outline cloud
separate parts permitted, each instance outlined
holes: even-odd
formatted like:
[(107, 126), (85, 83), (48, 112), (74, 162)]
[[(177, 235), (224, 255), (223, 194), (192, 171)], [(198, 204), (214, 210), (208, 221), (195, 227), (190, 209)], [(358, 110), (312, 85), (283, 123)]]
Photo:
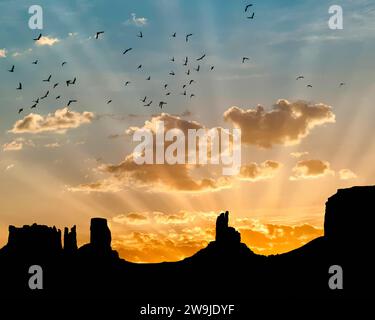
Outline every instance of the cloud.
[(133, 25), (138, 27), (142, 27), (147, 25), (148, 23), (148, 19), (144, 17), (139, 17), (138, 19), (135, 13), (132, 13), (131, 16), (131, 18), (127, 20), (125, 24), (129, 25)]
[(129, 213), (125, 215), (119, 215), (112, 218), (112, 221), (116, 223), (122, 224), (133, 225), (139, 225), (146, 224), (150, 222), (150, 220), (148, 216), (143, 214), (132, 212), (134, 213)]
[(6, 58), (7, 54), (6, 56), (7, 53), (7, 50), (4, 48), (2, 49), (0, 49), (0, 58)]
[(49, 148), (57, 148), (61, 146), (58, 142), (53, 143), (45, 144), (44, 147)]
[(18, 138), (10, 142), (3, 144), (3, 151), (18, 151), (22, 150), (25, 145), (30, 146), (35, 146), (33, 142), (30, 140), (26, 140), (22, 138)]
[(44, 116), (37, 114), (32, 113), (26, 116), (22, 119), (17, 121), (9, 132), (16, 133), (16, 134), (23, 133), (30, 133), (32, 134), (44, 132), (65, 133), (68, 129), (77, 128), (81, 125), (91, 123), (94, 118), (94, 113), (85, 111), (81, 113), (69, 110), (66, 106), (65, 108), (59, 109), (54, 112)]
[(276, 102), (271, 111), (267, 111), (261, 106), (251, 109), (246, 110), (236, 107), (229, 108), (224, 114), (224, 119), (232, 123), (242, 130), (242, 142), (246, 144), (253, 145), (264, 148), (270, 148), (274, 145), (294, 145), (299, 143), (303, 138), (307, 136), (314, 127), (322, 125), (326, 123), (335, 123), (335, 116), (331, 110), (331, 107), (323, 103), (313, 104), (303, 101), (291, 102), (281, 99)]
[[(117, 164), (111, 164), (103, 165), (98, 169), (102, 172), (109, 174), (110, 178), (91, 184), (83, 184), (69, 190), (90, 192), (88, 191), (98, 192), (103, 192), (103, 190), (111, 190), (109, 187), (112, 183), (114, 187), (112, 190), (116, 190), (127, 187), (138, 187), (165, 192), (168, 191), (195, 192), (201, 191), (216, 191), (230, 186), (230, 179), (226, 177), (213, 178), (209, 176), (199, 178), (193, 175), (193, 170), (198, 166), (185, 164), (177, 164), (173, 165), (167, 164), (149, 164), (137, 165), (134, 160), (135, 154), (131, 153), (126, 156), (124, 160)], [(164, 122), (165, 130), (178, 129), (182, 131), (187, 139), (189, 129), (202, 129), (206, 127), (195, 121), (189, 121), (173, 115), (162, 113), (161, 115), (155, 116), (149, 121), (146, 121), (142, 127), (131, 127), (125, 132), (130, 135), (139, 130), (151, 130), (155, 142), (156, 129), (157, 125), (160, 121)], [(155, 155), (156, 148), (154, 143), (154, 148), (153, 155)], [(185, 141), (186, 149), (189, 144)], [(169, 144), (165, 143), (165, 150)], [(185, 151), (186, 157), (188, 153)]]
[(38, 46), (52, 46), (57, 43), (61, 41), (57, 38), (52, 37), (48, 36), (42, 36), (40, 39), (35, 42)]
[(300, 158), (304, 156), (309, 154), (309, 152), (294, 152), (290, 153), (291, 156), (295, 158)]
[(254, 163), (252, 163), (241, 166), (240, 174), (239, 178), (242, 180), (250, 181), (254, 182), (256, 181), (269, 179), (273, 178), (282, 165), (279, 162), (268, 160), (260, 164)]
[(330, 165), (328, 162), (320, 160), (300, 160), (292, 170), (294, 174), (290, 177), (290, 181), (291, 180), (314, 179), (329, 175), (334, 175), (334, 171), (330, 169)]
[(353, 179), (357, 178), (357, 176), (354, 172), (349, 169), (343, 169), (339, 171), (339, 176), (341, 180), (346, 180)]
[(10, 164), (6, 166), (5, 171), (7, 171), (12, 169), (16, 166), (14, 164)]

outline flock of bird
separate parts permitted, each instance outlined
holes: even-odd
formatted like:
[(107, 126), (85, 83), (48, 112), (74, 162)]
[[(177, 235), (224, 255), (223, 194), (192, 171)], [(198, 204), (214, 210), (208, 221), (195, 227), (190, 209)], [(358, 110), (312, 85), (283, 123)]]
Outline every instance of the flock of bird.
[[(300, 75), (296, 77), (297, 82), (299, 80), (301, 80), (306, 78), (302, 75)], [(345, 85), (345, 84), (344, 82), (340, 82), (339, 85), (339, 87), (341, 87)], [(308, 88), (312, 88), (313, 86), (311, 84), (307, 84), (306, 87)]]
[[(201, 63), (206, 59), (207, 55), (205, 53), (195, 59), (186, 56), (182, 62), (182, 66), (186, 67), (185, 73), (189, 79), (182, 86), (180, 95), (193, 99), (196, 95), (192, 92), (188, 93), (188, 89), (197, 81), (192, 78), (193, 72), (199, 73), (202, 69)], [(45, 94), (33, 100), (30, 109), (35, 109), (41, 101), (52, 95), (54, 89), (62, 85), (58, 82), (52, 82), (53, 77), (50, 73), (46, 78), (41, 81), (44, 83), (53, 83), (50, 88), (46, 89)], [(140, 99), (144, 107), (149, 107), (153, 105), (153, 101), (146, 96)], [(172, 93), (169, 89), (169, 84), (165, 83), (163, 86), (163, 94), (166, 98), (172, 95)], [(77, 78), (76, 76), (72, 79), (65, 80), (66, 87), (72, 86), (76, 84)], [(105, 33), (105, 31), (97, 31), (93, 38), (97, 40), (101, 39)], [(193, 33), (187, 33), (184, 38), (187, 44), (194, 35)], [(169, 103), (163, 100), (167, 99), (163, 99), (157, 103), (161, 109)], [(254, 4), (247, 4), (244, 10), (246, 14), (250, 14), (250, 9)], [(131, 47), (124, 50), (121, 54), (126, 55), (133, 51), (133, 47)], [(70, 98), (65, 105), (69, 106), (73, 103), (79, 102), (77, 100)], [(136, 36), (140, 39), (144, 39), (144, 32), (140, 31)], [(37, 37), (32, 40), (36, 42), (42, 40), (42, 34), (40, 33)], [(16, 66), (14, 65), (8, 70), (11, 74), (16, 72)], [(19, 82), (15, 90), (23, 90), (22, 82)], [(176, 72), (172, 70), (167, 74), (171, 77), (176, 76)], [(249, 61), (250, 57), (242, 57), (242, 63)], [(254, 19), (254, 11), (246, 18), (250, 19)], [(214, 65), (209, 65), (209, 71), (214, 71), (215, 67)], [(124, 83), (125, 87), (129, 86), (132, 82), (128, 80)], [(61, 99), (61, 94), (55, 94), (55, 99), (57, 100)], [(172, 39), (177, 38), (177, 34), (175, 31), (171, 36)], [(24, 111), (24, 107), (18, 109), (18, 114), (20, 114)], [(139, 70), (143, 69), (143, 65), (139, 64), (136, 70)], [(176, 63), (175, 57), (171, 57), (170, 62)], [(40, 60), (36, 60), (31, 63), (36, 66)], [(67, 61), (63, 61), (60, 66), (63, 67), (67, 64)], [(150, 81), (152, 76), (148, 75), (145, 81)], [(107, 100), (107, 104), (112, 103), (112, 99)], [(195, 67), (191, 64), (195, 62)]]

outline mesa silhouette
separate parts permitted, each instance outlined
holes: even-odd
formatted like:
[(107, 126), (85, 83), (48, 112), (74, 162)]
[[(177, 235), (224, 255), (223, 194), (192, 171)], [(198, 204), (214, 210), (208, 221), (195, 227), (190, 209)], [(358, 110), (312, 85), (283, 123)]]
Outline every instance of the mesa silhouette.
[[(147, 264), (132, 263), (120, 258), (115, 250), (111, 249), (111, 233), (104, 218), (95, 218), (91, 219), (90, 242), (78, 248), (76, 237), (76, 227), (64, 229), (63, 246), (61, 231), (53, 227), (42, 226), (35, 224), (18, 228), (10, 225), (8, 242), (0, 251), (0, 274), (3, 276), (0, 289), (0, 296), (7, 297), (38, 298), (95, 298), (128, 299), (125, 301), (141, 301), (170, 300), (177, 301), (217, 299), (221, 301), (237, 301), (258, 298), (346, 298), (369, 297), (374, 281), (372, 273), (372, 263), (375, 186), (341, 189), (327, 201), (325, 214), (324, 235), (293, 251), (281, 255), (264, 256), (256, 254), (241, 241), (241, 234), (229, 225), (229, 215), (228, 211), (219, 215), (216, 222), (216, 238), (206, 247), (190, 257), (178, 262)], [(40, 265), (43, 269), (43, 290), (31, 290), (28, 286), (28, 270), (31, 265)], [(331, 265), (340, 265), (343, 269), (343, 290), (330, 290), (328, 284), (329, 275), (328, 270)]]

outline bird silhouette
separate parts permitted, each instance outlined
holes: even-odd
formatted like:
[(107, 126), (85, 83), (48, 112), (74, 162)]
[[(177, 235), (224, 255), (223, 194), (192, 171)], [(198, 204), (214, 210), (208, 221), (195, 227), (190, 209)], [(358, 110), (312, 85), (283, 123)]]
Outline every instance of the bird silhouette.
[(144, 103), (146, 102), (147, 98), (147, 96), (145, 96), (144, 99), (139, 100)]
[(37, 104), (39, 103), (39, 98), (37, 98), (37, 100), (32, 101)]
[(59, 83), (55, 83), (53, 86), (53, 88), (56, 88), (57, 87)]
[(36, 60), (31, 63), (36, 65), (38, 62), (38, 60)]
[(20, 114), (22, 111), (23, 113), (23, 110), (25, 109), (21, 108), (18, 110), (18, 114)]
[(71, 103), (75, 103), (78, 101), (76, 100), (69, 100), (67, 106), (70, 106)]
[(190, 69), (188, 69), (186, 73), (188, 75), (190, 75)]
[(10, 70), (7, 71), (11, 72), (14, 72), (15, 68), (14, 64)]
[(40, 40), (42, 36), (41, 32), (36, 39), (35, 37), (33, 40), (36, 41)]
[(206, 56), (206, 54), (205, 54), (201, 56), (201, 57), (195, 60), (199, 61), (203, 60)]
[(131, 82), (130, 81), (126, 81), (125, 84), (125, 86), (128, 86)]
[(167, 89), (168, 85), (169, 84), (165, 84), (164, 87), (164, 89)]
[(107, 104), (110, 104), (112, 101), (113, 100), (109, 100), (108, 99)]
[(297, 77), (296, 80), (303, 79), (305, 78), (303, 77), (305, 76), (301, 75)]
[(150, 76), (145, 79), (148, 80), (148, 81), (152, 79), (151, 78)]
[(312, 88), (312, 85), (309, 84), (305, 87)]
[(212, 72), (214, 70), (214, 66), (211, 66), (210, 69)]
[(43, 80), (43, 82), (50, 82), (51, 76), (50, 74), (48, 78)]
[(99, 39), (99, 36), (102, 34), (104, 34), (104, 31), (98, 31), (100, 32), (96, 32), (95, 37), (95, 39)]
[(173, 57), (172, 56), (171, 62), (175, 62), (175, 58)]
[(36, 103), (29, 108), (32, 109), (36, 108), (37, 104)]
[(182, 93), (181, 94), (181, 95), (186, 96), (187, 94), (186, 90)]
[(245, 63), (245, 61), (251, 60), (247, 57), (243, 57), (242, 59), (242, 63)]
[(255, 13), (254, 11), (252, 14), (252, 15), (247, 17), (247, 19), (254, 19)]
[(195, 94), (191, 94), (190, 97), (191, 98), (195, 97)]
[(176, 35), (176, 33), (175, 31), (172, 35), (172, 37), (174, 37), (175, 39)]
[(170, 75), (175, 76), (175, 74), (172, 70), (169, 74)]
[(137, 37), (142, 38), (143, 38), (143, 34), (141, 30), (138, 35), (137, 36)]
[(67, 80), (66, 83), (67, 86), (72, 85), (74, 85), (76, 81), (76, 77), (75, 76), (73, 80)]
[(60, 94), (59, 96), (58, 96), (55, 98), (56, 100), (61, 98)]
[(63, 66), (68, 62), (65, 61), (63, 62), (62, 62), (61, 66)]
[(194, 70), (198, 72), (200, 71), (200, 65), (198, 65), (198, 67)]
[(191, 33), (189, 34), (187, 34), (185, 38), (186, 42), (188, 42), (189, 38), (190, 37), (194, 34)]
[(248, 4), (247, 6), (246, 4), (245, 11), (246, 12), (247, 12), (249, 8), (253, 6), (253, 4)]
[(339, 85), (339, 87), (341, 87), (345, 85), (345, 83), (341, 82)]
[(169, 96), (171, 93), (172, 92), (168, 92), (167, 91), (166, 96)]
[(48, 98), (46, 97), (49, 95), (49, 91), (47, 91), (45, 95), (39, 98), (42, 99)]
[(167, 103), (162, 101), (160, 103), (159, 101), (159, 106), (162, 110), (163, 106), (163, 105), (167, 105)]
[(185, 83), (182, 87), (184, 90), (186, 88), (186, 84)]
[(131, 51), (132, 49), (133, 48), (129, 48), (127, 49), (122, 53), (125, 54)]
[(137, 70), (141, 69), (142, 67), (142, 65), (139, 65), (137, 68)]
[(152, 106), (151, 105), (153, 101), (148, 102), (150, 103), (143, 105), (146, 107)]
[(194, 80), (193, 79), (189, 81), (189, 85), (190, 85), (196, 81)]
[(20, 82), (18, 86), (16, 89), (18, 90), (22, 90), (22, 85)]
[(184, 61), (184, 64), (182, 65), (187, 66), (188, 62), (188, 57), (186, 57)]

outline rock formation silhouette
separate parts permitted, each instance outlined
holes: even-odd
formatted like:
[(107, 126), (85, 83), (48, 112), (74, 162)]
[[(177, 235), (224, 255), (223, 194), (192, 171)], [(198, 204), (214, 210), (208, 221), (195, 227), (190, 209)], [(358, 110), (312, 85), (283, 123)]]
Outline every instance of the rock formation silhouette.
[[(300, 248), (284, 254), (269, 256), (255, 255), (241, 240), (240, 232), (229, 226), (229, 211), (222, 213), (217, 218), (215, 240), (192, 256), (178, 262), (153, 264), (141, 264), (131, 263), (119, 258), (117, 252), (111, 248), (111, 233), (106, 220), (102, 218), (92, 218), (90, 229), (90, 242), (77, 249), (76, 227), (64, 228), (64, 249), (61, 244), (61, 231), (53, 227), (35, 225), (18, 228), (10, 225), (8, 243), (0, 251), (0, 275), (6, 275), (0, 286), (0, 297), (6, 296), (40, 298), (79, 298), (86, 297), (120, 299), (126, 291), (127, 301), (150, 301), (156, 297), (163, 299), (178, 299), (183, 302), (193, 296), (197, 299), (215, 299), (236, 301), (260, 298), (274, 299), (287, 298), (347, 298), (371, 296), (374, 277), (371, 272), (373, 241), (372, 231), (374, 219), (374, 210), (375, 186), (342, 189), (327, 200), (323, 236), (313, 240)], [(40, 265), (45, 272), (45, 288), (40, 292), (31, 291), (27, 284), (29, 276), (27, 269), (34, 264)], [(344, 271), (344, 290), (330, 290), (328, 286), (329, 275), (328, 270), (331, 265), (341, 265)]]

